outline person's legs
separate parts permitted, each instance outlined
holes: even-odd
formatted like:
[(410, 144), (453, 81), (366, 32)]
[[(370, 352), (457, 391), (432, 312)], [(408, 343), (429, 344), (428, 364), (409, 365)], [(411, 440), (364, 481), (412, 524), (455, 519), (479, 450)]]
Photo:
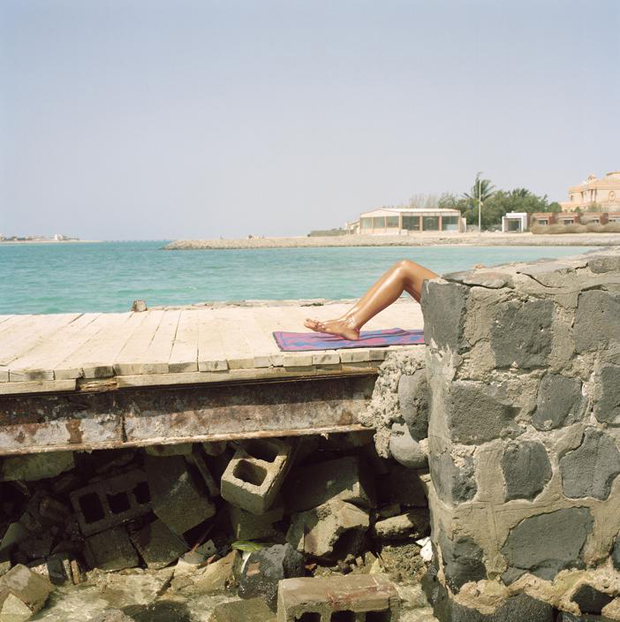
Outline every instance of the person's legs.
[(306, 327), (316, 331), (339, 335), (349, 339), (358, 339), (361, 327), (373, 317), (396, 300), (406, 291), (416, 300), (420, 300), (423, 281), (437, 277), (435, 273), (411, 261), (403, 260), (394, 265), (372, 286), (356, 304), (340, 318), (324, 322), (308, 319), (303, 323)]

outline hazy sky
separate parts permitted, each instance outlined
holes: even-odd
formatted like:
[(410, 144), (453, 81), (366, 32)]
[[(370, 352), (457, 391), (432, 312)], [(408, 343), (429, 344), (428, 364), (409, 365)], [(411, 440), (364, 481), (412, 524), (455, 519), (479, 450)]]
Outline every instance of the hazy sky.
[(412, 194), (468, 191), (479, 169), (500, 188), (525, 187), (556, 200), (565, 200), (568, 186), (620, 167), (620, 2), (616, 0), (281, 0), (0, 0), (0, 232), (7, 234), (62, 232), (90, 239), (158, 239), (303, 234), (313, 228), (331, 228), (379, 205), (405, 202)]

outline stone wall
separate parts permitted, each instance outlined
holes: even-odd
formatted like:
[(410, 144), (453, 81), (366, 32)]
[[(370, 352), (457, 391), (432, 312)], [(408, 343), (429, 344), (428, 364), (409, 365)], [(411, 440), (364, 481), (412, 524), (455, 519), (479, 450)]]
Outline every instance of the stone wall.
[(428, 452), (432, 482), (429, 490), (437, 575), (431, 588), (439, 619), (480, 620), (591, 620), (585, 614), (604, 614), (607, 619), (620, 620), (620, 348), (620, 252), (616, 249), (563, 260), (511, 265), (454, 274), (427, 283), (422, 297), (426, 335), (426, 369), (429, 392)]

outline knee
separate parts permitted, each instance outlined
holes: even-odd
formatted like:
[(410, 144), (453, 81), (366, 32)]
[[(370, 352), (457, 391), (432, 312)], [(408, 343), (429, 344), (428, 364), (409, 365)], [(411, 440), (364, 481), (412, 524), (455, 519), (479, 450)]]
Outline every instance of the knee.
[(401, 272), (408, 273), (415, 269), (415, 267), (418, 265), (413, 262), (407, 259), (398, 261), (395, 265), (395, 268)]

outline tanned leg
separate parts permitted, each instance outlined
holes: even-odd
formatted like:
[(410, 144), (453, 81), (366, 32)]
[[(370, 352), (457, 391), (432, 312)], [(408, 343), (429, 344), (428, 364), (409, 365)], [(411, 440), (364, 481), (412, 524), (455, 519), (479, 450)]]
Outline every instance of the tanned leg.
[(408, 260), (403, 260), (394, 265), (371, 287), (357, 303), (340, 318), (327, 321), (320, 321), (308, 319), (303, 323), (306, 327), (316, 331), (342, 336), (347, 339), (355, 340), (359, 338), (359, 333), (362, 326), (381, 311), (398, 299), (406, 291), (419, 303), (424, 280), (436, 278), (436, 274), (420, 265)]

